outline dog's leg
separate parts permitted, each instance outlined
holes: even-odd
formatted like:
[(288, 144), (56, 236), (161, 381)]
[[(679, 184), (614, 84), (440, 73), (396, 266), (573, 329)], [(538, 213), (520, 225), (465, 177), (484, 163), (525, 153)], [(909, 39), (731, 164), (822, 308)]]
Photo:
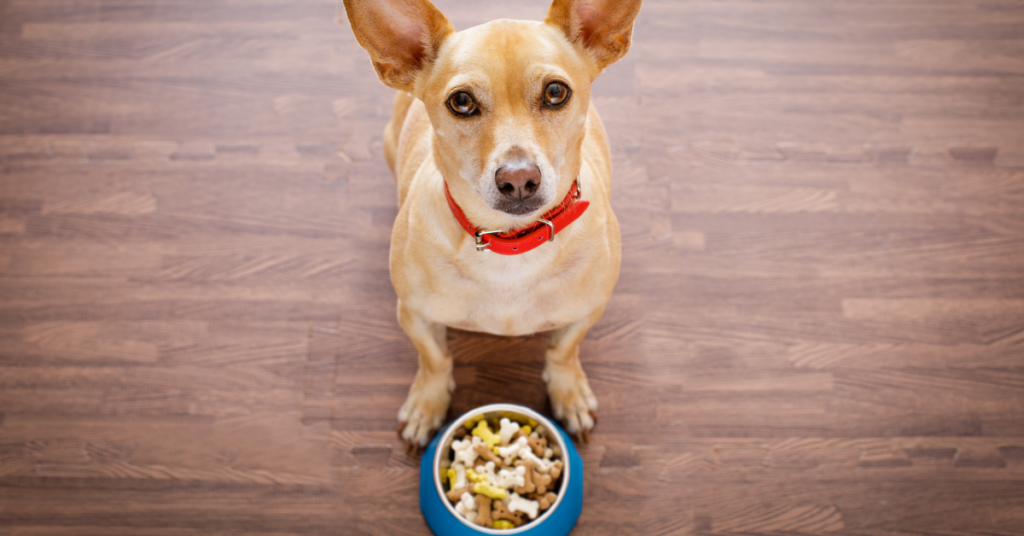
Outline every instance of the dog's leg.
[(453, 360), (447, 348), (446, 335), (446, 326), (428, 321), (403, 305), (400, 299), (398, 305), (398, 319), (401, 326), (416, 348), (419, 354), (419, 368), (406, 400), (398, 414), (399, 425), (398, 433), (406, 441), (408, 451), (417, 452), (426, 446), (433, 432), (443, 424), (455, 386), (453, 375)]
[(580, 442), (589, 442), (589, 432), (596, 422), (597, 401), (590, 388), (579, 359), (579, 344), (587, 332), (600, 318), (603, 313), (603, 307), (581, 320), (553, 332), (546, 351), (546, 360), (543, 378), (546, 384), (554, 415), (565, 424), (570, 434), (575, 434)]

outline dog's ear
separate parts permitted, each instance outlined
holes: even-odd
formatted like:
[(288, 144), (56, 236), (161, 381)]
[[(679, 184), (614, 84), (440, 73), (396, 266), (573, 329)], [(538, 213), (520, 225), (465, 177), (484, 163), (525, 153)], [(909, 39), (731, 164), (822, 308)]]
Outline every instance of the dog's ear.
[(417, 74), (434, 60), (438, 49), (446, 36), (454, 32), (454, 28), (440, 11), (427, 0), (343, 0), (353, 32), (361, 46), (369, 52), (374, 66), (381, 81), (388, 86), (402, 91), (412, 91)]
[(630, 46), (633, 23), (641, 5), (641, 0), (554, 0), (544, 21), (561, 29), (570, 42), (581, 44), (596, 60), (598, 67), (602, 69), (615, 62), (626, 54)]

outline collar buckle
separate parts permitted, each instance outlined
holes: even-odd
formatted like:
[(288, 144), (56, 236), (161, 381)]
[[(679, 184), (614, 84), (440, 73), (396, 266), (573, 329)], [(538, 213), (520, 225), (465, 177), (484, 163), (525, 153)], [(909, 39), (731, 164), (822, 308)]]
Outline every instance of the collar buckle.
[(555, 235), (555, 227), (553, 222), (543, 218), (539, 218), (537, 221), (546, 225), (550, 228), (550, 236), (548, 242), (553, 242)]
[(474, 233), (476, 250), (481, 252), (484, 251), (490, 251), (489, 247), (490, 244), (482, 240), (483, 235), (492, 234), (498, 234), (502, 231), (479, 231), (479, 230)]

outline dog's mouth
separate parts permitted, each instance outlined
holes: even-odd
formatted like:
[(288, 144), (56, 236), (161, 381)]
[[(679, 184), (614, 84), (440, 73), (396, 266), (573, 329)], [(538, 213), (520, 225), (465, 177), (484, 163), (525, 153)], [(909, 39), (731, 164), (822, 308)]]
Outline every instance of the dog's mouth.
[(493, 208), (511, 215), (520, 216), (526, 215), (539, 209), (545, 204), (541, 199), (535, 196), (525, 199), (507, 199), (499, 201)]

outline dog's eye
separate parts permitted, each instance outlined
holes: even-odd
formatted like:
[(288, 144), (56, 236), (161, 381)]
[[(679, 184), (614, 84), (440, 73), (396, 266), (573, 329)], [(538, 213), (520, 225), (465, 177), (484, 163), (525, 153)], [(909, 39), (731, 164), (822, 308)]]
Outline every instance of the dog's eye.
[(458, 115), (465, 116), (469, 116), (474, 115), (477, 111), (477, 107), (475, 102), (470, 94), (463, 91), (459, 91), (450, 96), (448, 100), (448, 105), (452, 112)]
[(561, 106), (567, 101), (570, 94), (569, 88), (564, 84), (560, 82), (552, 82), (547, 85), (545, 89), (544, 102), (547, 106), (556, 108)]

